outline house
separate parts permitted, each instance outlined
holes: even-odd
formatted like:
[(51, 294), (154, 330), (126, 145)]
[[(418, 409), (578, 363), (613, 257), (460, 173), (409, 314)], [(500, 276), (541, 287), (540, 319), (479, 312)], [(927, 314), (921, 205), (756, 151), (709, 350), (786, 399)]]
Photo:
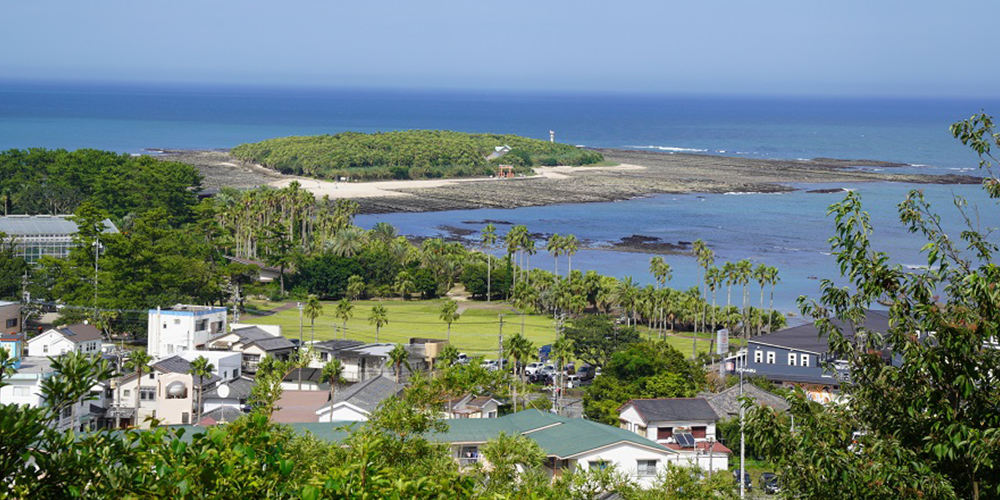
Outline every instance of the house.
[(286, 359), (297, 349), (296, 345), (286, 338), (280, 335), (280, 327), (272, 328), (254, 325), (238, 325), (239, 327), (227, 333), (220, 333), (206, 341), (206, 349), (239, 352), (242, 357), (242, 370), (247, 373), (255, 373), (261, 360), (267, 357), (273, 357), (280, 360)]
[(75, 324), (47, 330), (27, 341), (27, 354), (33, 356), (57, 356), (73, 351), (95, 354), (101, 354), (103, 344), (101, 332), (94, 326), (86, 324)]
[[(70, 252), (77, 244), (73, 239), (78, 231), (78, 225), (68, 218), (72, 215), (9, 215), (0, 217), (0, 232), (12, 238), (15, 245), (15, 255), (26, 259), (29, 263), (33, 263), (43, 256), (49, 256), (57, 258), (67, 258)], [(105, 227), (104, 234), (118, 233), (118, 229), (109, 219), (103, 221)]]
[(283, 389), (290, 390), (329, 391), (329, 384), (322, 380), (322, 369), (308, 367), (300, 369), (296, 368), (287, 373), (280, 384)]
[[(698, 397), (704, 398), (721, 419), (738, 418), (741, 406), (740, 398), (740, 388), (738, 384), (717, 393), (699, 393)], [(751, 383), (745, 383), (743, 389), (743, 395), (750, 398), (758, 405), (766, 406), (782, 412), (787, 411), (790, 407), (786, 400), (780, 396), (767, 391)]]
[(730, 450), (717, 441), (716, 430), (716, 423), (719, 419), (714, 410), (705, 398), (663, 398), (659, 399), (631, 399), (619, 408), (620, 428), (638, 434), (663, 445), (679, 453), (682, 459), (697, 464), (707, 470), (727, 469)]
[(403, 390), (403, 386), (388, 377), (379, 375), (346, 388), (335, 391), (333, 403), (327, 402), (315, 412), (320, 422), (346, 421), (366, 421), (371, 414), (384, 400), (397, 395)]
[[(241, 377), (229, 380), (223, 380), (204, 392), (204, 411), (206, 414), (212, 411), (222, 408), (227, 408), (234, 409), (241, 412), (247, 408), (248, 401), (251, 395), (254, 384), (254, 379), (242, 375)], [(214, 421), (219, 422), (222, 420), (216, 418)]]
[[(110, 425), (143, 425), (147, 417), (155, 417), (165, 425), (188, 424), (192, 423), (197, 415), (197, 393), (202, 384), (207, 390), (223, 380), (215, 372), (219, 371), (221, 366), (229, 367), (238, 365), (239, 358), (238, 354), (233, 354), (231, 359), (218, 364), (212, 374), (200, 380), (191, 374), (191, 362), (179, 353), (152, 363), (142, 374), (142, 380), (138, 380), (138, 372), (134, 372), (118, 380), (112, 387), (112, 398), (113, 403), (106, 416)], [(193, 359), (205, 352), (185, 353)], [(221, 368), (233, 377), (232, 368)], [(138, 415), (136, 415), (136, 396), (138, 396)], [(238, 371), (234, 378), (240, 377)]]
[(315, 368), (321, 368), (329, 361), (337, 358), (337, 353), (342, 350), (362, 346), (366, 343), (360, 341), (343, 339), (345, 340), (330, 340), (310, 343), (310, 347), (314, 350), (315, 358), (310, 361), (310, 367)]
[[(388, 353), (395, 348), (395, 344), (385, 343), (378, 344), (367, 344), (350, 348), (342, 349), (337, 352), (337, 358), (341, 360), (344, 369), (343, 378), (349, 382), (361, 382), (380, 375), (394, 377), (395, 370)], [(407, 361), (408, 367), (404, 365), (401, 369), (400, 382), (406, 381), (413, 372), (427, 370), (423, 345), (407, 345), (406, 348), (409, 354)]]
[(499, 158), (505, 155), (511, 151), (511, 147), (507, 145), (501, 146), (496, 146), (493, 151), (485, 158), (488, 160)]
[[(41, 407), (47, 405), (42, 396), (42, 382), (56, 374), (49, 357), (40, 356), (38, 357), (24, 357), (20, 359), (20, 365), (15, 373), (4, 377), (5, 386), (0, 387), (0, 404), (14, 404), (32, 407)], [(97, 426), (99, 419), (103, 412), (105, 391), (103, 384), (98, 383), (92, 389), (92, 394), (96, 399), (77, 403), (66, 408), (52, 424), (58, 430), (86, 430)]]
[(148, 311), (148, 339), (147, 352), (155, 359), (165, 358), (184, 351), (203, 348), (208, 340), (221, 332), (227, 331), (227, 309), (218, 307), (179, 304), (165, 309), (159, 307)]
[(263, 283), (268, 283), (280, 278), (280, 268), (266, 265), (266, 263), (259, 261), (250, 259), (240, 258), (232, 256), (225, 256), (226, 259), (241, 264), (255, 266), (258, 268), (258, 274), (257, 281)]
[(16, 371), (20, 366), (20, 359), (25, 356), (24, 347), (24, 335), (21, 330), (20, 319), (20, 304), (15, 302), (10, 302), (0, 301), (0, 324), (3, 328), (0, 332), (0, 349), (4, 349), (8, 351), (8, 359), (12, 360), (12, 366)]
[[(850, 380), (846, 362), (830, 351), (827, 336), (822, 336), (813, 322), (749, 339), (748, 347), (744, 354), (747, 374), (763, 377), (784, 387), (801, 387), (811, 400), (823, 403), (833, 401), (838, 397), (840, 386)], [(881, 333), (888, 332), (889, 324), (888, 312), (869, 310), (862, 325), (868, 330)], [(891, 352), (884, 350), (881, 356), (887, 364), (896, 362)], [(850, 327), (842, 328), (847, 339), (853, 339), (854, 333)], [(839, 320), (834, 320), (834, 325), (843, 326)]]
[(470, 393), (451, 400), (446, 403), (445, 414), (445, 418), (497, 418), (502, 403), (491, 396), (477, 396)]

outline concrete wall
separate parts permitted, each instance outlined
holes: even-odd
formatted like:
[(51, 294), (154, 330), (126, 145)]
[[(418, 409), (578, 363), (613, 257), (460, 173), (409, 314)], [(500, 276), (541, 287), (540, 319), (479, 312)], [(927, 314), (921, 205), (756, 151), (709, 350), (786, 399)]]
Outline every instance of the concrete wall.
[(223, 308), (211, 308), (213, 309), (179, 311), (163, 309), (150, 310), (148, 314), (148, 342), (147, 349), (150, 355), (157, 359), (165, 357), (188, 350), (194, 350), (196, 346), (204, 344), (210, 337), (227, 330), (227, 310)]
[(76, 349), (76, 345), (54, 330), (49, 330), (27, 341), (27, 354), (31, 356), (42, 357), (55, 356), (67, 353)]
[[(0, 301), (0, 333), (5, 334), (21, 333), (22, 329), (20, 314), (20, 304), (15, 302), (6, 302)], [(10, 327), (6, 326), (8, 322), (12, 322), (17, 323)]]
[(677, 462), (678, 458), (676, 453), (655, 450), (627, 443), (620, 443), (587, 454), (575, 457), (571, 460), (572, 468), (580, 467), (583, 471), (589, 469), (590, 463), (604, 461), (615, 465), (616, 469), (629, 477), (643, 487), (651, 487), (656, 481), (656, 475), (648, 475), (639, 476), (638, 471), (638, 460), (657, 460), (656, 473), (665, 473), (668, 463), (684, 464)]

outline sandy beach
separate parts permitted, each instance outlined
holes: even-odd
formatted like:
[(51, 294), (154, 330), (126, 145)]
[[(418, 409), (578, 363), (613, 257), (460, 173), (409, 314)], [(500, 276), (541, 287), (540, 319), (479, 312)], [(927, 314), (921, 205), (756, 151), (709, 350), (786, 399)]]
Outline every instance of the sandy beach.
[[(609, 202), (662, 193), (780, 192), (792, 190), (788, 183), (850, 183), (887, 181), (920, 184), (967, 184), (980, 182), (980, 178), (963, 175), (921, 175), (892, 173), (892, 169), (906, 164), (865, 160), (816, 159), (812, 160), (765, 160), (694, 154), (668, 154), (648, 151), (599, 149), (607, 160), (618, 165), (578, 167), (564, 166), (535, 168), (535, 175), (508, 179), (470, 178), (363, 182), (333, 182), (283, 174), (255, 165), (243, 164), (223, 151), (166, 151), (157, 158), (184, 162), (197, 166), (205, 178), (203, 185), (208, 189), (224, 187), (249, 188), (264, 185), (285, 187), (295, 180), (318, 197), (348, 198), (358, 200), (361, 213), (417, 212), (483, 208), (510, 208), (570, 203)], [(855, 167), (879, 167), (879, 172), (860, 170)]]

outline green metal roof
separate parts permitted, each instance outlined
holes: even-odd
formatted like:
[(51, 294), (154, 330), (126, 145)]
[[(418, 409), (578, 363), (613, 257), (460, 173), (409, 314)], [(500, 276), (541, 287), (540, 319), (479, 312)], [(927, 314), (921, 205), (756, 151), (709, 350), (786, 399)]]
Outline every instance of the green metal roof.
[[(545, 451), (546, 455), (561, 458), (568, 458), (590, 451), (625, 442), (667, 453), (678, 453), (630, 431), (587, 420), (564, 417), (536, 410), (526, 410), (496, 418), (456, 419), (444, 420), (449, 427), (449, 431), (429, 435), (430, 440), (447, 443), (485, 443), (503, 432), (510, 435), (522, 434), (532, 439)], [(324, 441), (339, 442), (344, 440), (350, 435), (350, 430), (362, 426), (364, 422), (337, 421), (317, 423), (297, 423), (288, 425), (299, 434), (307, 432)], [(176, 426), (187, 428), (189, 433), (196, 430), (188, 426)]]

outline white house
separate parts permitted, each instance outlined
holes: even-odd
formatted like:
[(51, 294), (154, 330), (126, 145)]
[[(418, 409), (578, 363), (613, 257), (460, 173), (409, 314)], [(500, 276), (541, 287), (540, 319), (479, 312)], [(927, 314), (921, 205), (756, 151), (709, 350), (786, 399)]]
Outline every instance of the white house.
[(148, 311), (148, 342), (147, 351), (156, 360), (184, 351), (197, 349), (218, 333), (227, 331), (227, 309), (207, 306), (187, 305), (178, 304), (169, 308), (156, 308)]
[(703, 398), (663, 398), (661, 399), (631, 399), (619, 408), (619, 420), (621, 428), (645, 437), (679, 453), (682, 460), (697, 464), (707, 470), (728, 470), (728, 456), (732, 452), (718, 441), (716, 434), (716, 422), (720, 419), (709, 403)]
[(372, 412), (385, 400), (400, 393), (404, 387), (388, 377), (382, 376), (377, 376), (367, 380), (336, 391), (332, 405), (329, 402), (318, 409), (316, 413), (320, 422), (346, 421), (367, 421)]
[(477, 396), (470, 393), (451, 400), (446, 403), (445, 412), (445, 418), (497, 418), (501, 402), (491, 396)]
[[(193, 423), (197, 416), (197, 401), (199, 382), (204, 384), (206, 392), (222, 380), (215, 372), (223, 366), (222, 370), (233, 376), (232, 367), (238, 363), (238, 353), (222, 353), (229, 354), (231, 359), (222, 360), (212, 374), (202, 380), (190, 374), (192, 364), (180, 354), (165, 358), (153, 363), (144, 371), (140, 381), (136, 371), (115, 382), (112, 398), (115, 404), (109, 409), (107, 417), (110, 422), (118, 422), (122, 425), (145, 425), (145, 417), (155, 417), (165, 425), (188, 424)], [(192, 360), (205, 353), (194, 352)], [(138, 415), (134, 412), (138, 396)], [(238, 372), (234, 378), (239, 378)]]
[(207, 358), (212, 368), (211, 372), (222, 380), (227, 381), (240, 378), (241, 372), (241, 356), (239, 352), (195, 350), (196, 351), (187, 351), (179, 353), (178, 356), (190, 363), (201, 357)]
[(242, 357), (242, 371), (248, 373), (255, 373), (258, 362), (267, 357), (274, 357), (278, 359), (286, 359), (296, 348), (295, 344), (286, 338), (280, 335), (280, 327), (271, 327), (256, 325), (233, 325), (238, 327), (227, 333), (220, 333), (206, 341), (206, 348), (212, 350), (228, 351), (240, 353)]
[[(11, 404), (24, 405), (30, 407), (43, 407), (46, 403), (42, 396), (42, 382), (56, 374), (51, 361), (48, 357), (23, 357), (17, 371), (9, 377), (4, 377), (5, 386), (0, 388), (0, 404)], [(57, 430), (85, 430), (96, 426), (98, 418), (103, 411), (105, 387), (101, 384), (96, 384), (92, 390), (95, 400), (82, 401), (65, 409), (53, 424)]]
[(74, 325), (64, 326), (48, 330), (39, 335), (28, 340), (27, 345), (27, 354), (36, 357), (57, 356), (73, 351), (96, 354), (100, 355), (102, 348), (102, 336), (100, 331), (92, 325), (84, 324), (76, 324)]

